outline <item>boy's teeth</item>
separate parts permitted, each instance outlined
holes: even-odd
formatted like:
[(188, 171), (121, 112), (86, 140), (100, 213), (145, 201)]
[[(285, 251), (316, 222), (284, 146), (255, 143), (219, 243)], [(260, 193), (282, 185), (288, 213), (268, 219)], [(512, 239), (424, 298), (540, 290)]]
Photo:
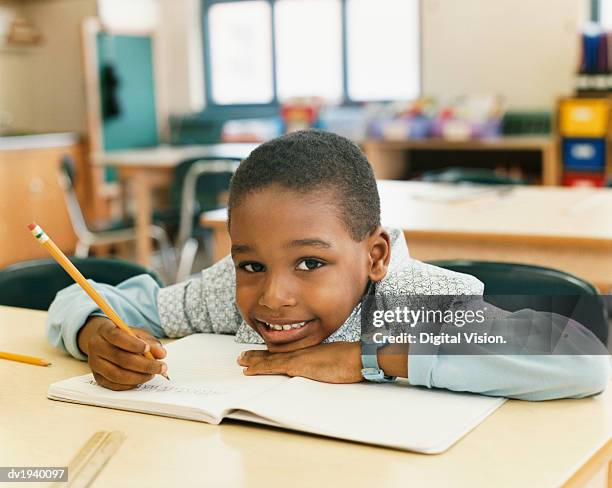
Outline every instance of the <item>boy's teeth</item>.
[(275, 330), (279, 331), (282, 330), (288, 330), (295, 329), (303, 327), (306, 323), (307, 322), (301, 322), (299, 323), (289, 324), (283, 325), (279, 325), (267, 323), (266, 324), (269, 328)]

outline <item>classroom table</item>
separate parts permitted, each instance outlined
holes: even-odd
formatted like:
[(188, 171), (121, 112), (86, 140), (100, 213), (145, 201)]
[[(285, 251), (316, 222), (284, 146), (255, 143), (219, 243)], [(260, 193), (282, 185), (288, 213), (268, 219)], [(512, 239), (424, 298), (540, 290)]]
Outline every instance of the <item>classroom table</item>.
[[(612, 384), (601, 394), (587, 399), (532, 402), (510, 400), (447, 451), (437, 455), (423, 455), (233, 421), (216, 426), (198, 422), (54, 401), (46, 399), (47, 386), (52, 382), (88, 372), (87, 364), (71, 358), (47, 344), (44, 332), (45, 312), (0, 306), (0, 343), (4, 350), (43, 357), (54, 364), (45, 368), (0, 359), (2, 419), (0, 423), (0, 458), (2, 466), (65, 466), (92, 434), (101, 430), (118, 430), (126, 434), (126, 440), (92, 485), (96, 487), (158, 486), (265, 487), (296, 487), (329, 486), (402, 488), (410, 487), (579, 487), (605, 487), (612, 478)], [(364, 421), (373, 421), (385, 412), (371, 412), (371, 419), (364, 412)]]
[(174, 146), (164, 145), (148, 148), (111, 151), (94, 154), (92, 158), (95, 165), (113, 167), (117, 169), (119, 178), (125, 181), (132, 186), (135, 200), (135, 223), (137, 231), (136, 248), (137, 261), (144, 266), (149, 266), (151, 253), (151, 240), (148, 230), (151, 223), (153, 207), (152, 202), (152, 192), (154, 188), (168, 186), (172, 179), (174, 168), (184, 160), (199, 157), (232, 157), (245, 158), (258, 145), (249, 143), (222, 143), (224, 144)]
[[(558, 155), (558, 140), (548, 136), (504, 136), (465, 140), (451, 140), (439, 138), (412, 139), (400, 140), (385, 140), (371, 139), (362, 141), (361, 145), (373, 168), (375, 176), (380, 179), (402, 179), (410, 168), (410, 155), (417, 151), (490, 152), (521, 152), (528, 151), (539, 152), (541, 158), (540, 179), (543, 185), (560, 185), (562, 168)], [(495, 169), (496, 163), (492, 162), (491, 169)], [(491, 160), (495, 161), (494, 153)]]
[[(403, 229), (411, 256), (422, 261), (450, 259), (464, 259), (526, 263), (556, 268), (579, 276), (594, 284), (604, 293), (612, 291), (612, 189), (527, 186), (471, 186), (391, 180), (377, 180), (381, 203), (381, 224)], [(201, 219), (201, 224), (214, 230), (214, 259), (218, 260), (229, 252), (230, 244), (226, 225), (227, 211), (223, 209), (204, 213)]]

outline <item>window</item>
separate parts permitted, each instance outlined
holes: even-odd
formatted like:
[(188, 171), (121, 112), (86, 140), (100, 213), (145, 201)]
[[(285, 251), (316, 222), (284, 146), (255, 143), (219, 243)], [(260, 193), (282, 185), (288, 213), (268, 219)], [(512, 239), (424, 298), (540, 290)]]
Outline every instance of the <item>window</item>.
[(219, 104), (260, 103), (268, 103), (273, 102), (271, 36), (270, 5), (263, 1), (246, 1), (212, 5), (209, 12), (210, 46), (210, 62), (212, 99)]
[(419, 0), (204, 0), (204, 34), (207, 106), (273, 106), (292, 97), (317, 96), (334, 103), (412, 99), (419, 95), (420, 75)]
[(318, 96), (334, 101), (342, 101), (342, 58), (341, 5), (339, 0), (277, 0), (275, 8), (275, 27), (277, 74), (277, 84), (278, 97), (281, 101), (290, 97)]
[(592, 14), (598, 16), (593, 20), (599, 21), (604, 28), (608, 29), (612, 29), (612, 2), (609, 0), (600, 0), (598, 5), (594, 5), (595, 12)]
[(419, 51), (415, 36), (416, 28), (410, 29), (418, 24), (418, 2), (410, 0), (348, 0), (347, 5), (348, 63), (348, 97), (353, 100), (372, 100), (411, 99), (419, 94)]

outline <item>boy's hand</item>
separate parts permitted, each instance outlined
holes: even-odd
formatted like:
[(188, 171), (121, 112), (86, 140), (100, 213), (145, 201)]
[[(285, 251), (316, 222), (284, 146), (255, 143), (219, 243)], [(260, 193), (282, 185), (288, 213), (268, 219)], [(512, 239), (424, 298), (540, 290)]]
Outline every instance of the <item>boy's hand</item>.
[(271, 353), (265, 350), (252, 350), (243, 352), (238, 358), (238, 364), (244, 367), (244, 375), (277, 374), (284, 374), (292, 377), (298, 376), (329, 383), (354, 383), (362, 381), (361, 368), (361, 350), (359, 342), (337, 342), (326, 344), (322, 344), (286, 353)]
[(158, 340), (143, 329), (132, 328), (138, 337), (131, 336), (120, 329), (105, 317), (94, 316), (90, 318), (79, 333), (78, 340), (79, 347), (88, 357), (88, 363), (98, 384), (112, 390), (127, 390), (135, 387), (150, 380), (157, 374), (164, 373), (167, 368), (166, 364), (156, 360), (146, 358), (143, 354), (149, 350), (155, 359), (163, 359), (166, 355), (166, 351)]

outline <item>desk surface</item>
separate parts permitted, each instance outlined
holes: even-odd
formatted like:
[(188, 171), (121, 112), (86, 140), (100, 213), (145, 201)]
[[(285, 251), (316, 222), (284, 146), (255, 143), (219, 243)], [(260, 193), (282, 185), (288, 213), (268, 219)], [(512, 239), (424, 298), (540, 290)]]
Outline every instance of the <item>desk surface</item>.
[[(381, 219), (384, 224), (404, 229), (409, 237), (411, 233), (442, 232), (504, 236), (508, 237), (600, 240), (612, 247), (612, 188), (578, 188), (533, 186), (487, 187), (479, 191), (477, 187), (467, 188), (454, 185), (402, 181), (380, 180), (379, 187), (381, 202)], [(440, 201), (447, 192), (450, 201)], [(465, 192), (459, 193), (456, 199), (452, 200), (454, 191)]]
[(0, 342), (2, 349), (39, 356), (52, 361), (54, 365), (44, 368), (8, 361), (0, 361), (2, 420), (0, 424), (0, 458), (4, 466), (48, 465), (64, 466), (92, 434), (99, 430), (121, 430), (128, 436), (124, 444), (103, 470), (94, 486), (186, 486), (355, 486), (413, 487), (426, 486), (491, 486), (493, 480), (496, 487), (557, 487), (577, 472), (587, 474), (603, 468), (612, 455), (612, 385), (602, 394), (590, 399), (541, 402), (509, 401), (447, 452), (433, 456), (408, 453), (236, 422), (215, 426), (202, 423), (46, 400), (46, 389), (51, 382), (88, 372), (87, 365), (63, 355), (47, 344), (44, 335), (45, 312), (0, 307)]
[[(502, 187), (496, 186), (467, 187), (446, 184), (388, 180), (378, 180), (381, 205), (381, 220), (384, 225), (404, 229), (407, 238), (420, 236), (445, 237), (449, 239), (502, 239), (528, 241), (549, 241), (557, 245), (587, 245), (612, 247), (612, 189), (529, 186)], [(221, 209), (204, 213), (201, 223), (211, 226), (227, 221), (227, 210)]]
[(94, 163), (98, 165), (122, 167), (172, 168), (185, 159), (196, 157), (237, 157), (244, 160), (258, 144), (246, 143), (221, 143), (223, 144), (177, 146), (163, 145), (155, 147), (113, 151), (98, 153), (93, 156)]

